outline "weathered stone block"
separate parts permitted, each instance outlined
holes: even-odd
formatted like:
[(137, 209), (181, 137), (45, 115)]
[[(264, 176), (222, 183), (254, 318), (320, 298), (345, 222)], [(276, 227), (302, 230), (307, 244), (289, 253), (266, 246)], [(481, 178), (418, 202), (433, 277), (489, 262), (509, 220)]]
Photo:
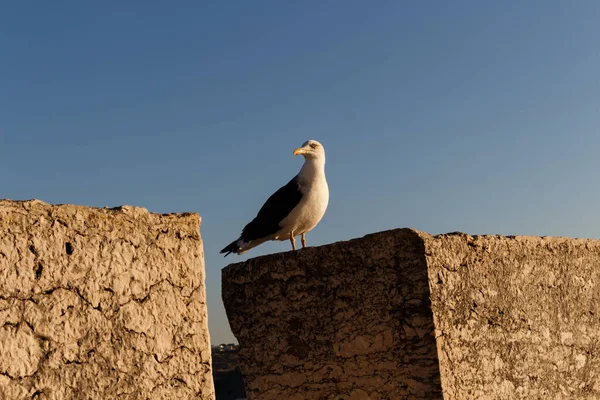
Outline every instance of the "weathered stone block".
[(0, 204), (0, 399), (214, 399), (213, 391), (205, 298), (203, 248), (199, 230), (200, 219), (197, 214), (163, 215), (151, 214), (146, 209), (126, 206), (114, 209), (99, 209), (68, 205), (52, 206), (39, 201), (18, 202), (2, 200)]
[(441, 392), (433, 322), (430, 308), (427, 273), (425, 265), (423, 242), (415, 232), (406, 230), (392, 233), (379, 234), (348, 242), (255, 258), (244, 263), (231, 265), (223, 270), (223, 296), (231, 327), (241, 346), (240, 355), (248, 398), (265, 400), (276, 399), (399, 399), (420, 393), (422, 398), (436, 398)]
[(229, 266), (223, 270), (223, 297), (231, 327), (241, 345), (240, 356), (249, 399), (505, 399), (600, 399), (600, 341), (600, 241), (553, 238), (478, 236), (454, 234), (435, 236), (407, 229), (401, 229), (369, 235), (363, 238), (299, 251), (260, 257)]

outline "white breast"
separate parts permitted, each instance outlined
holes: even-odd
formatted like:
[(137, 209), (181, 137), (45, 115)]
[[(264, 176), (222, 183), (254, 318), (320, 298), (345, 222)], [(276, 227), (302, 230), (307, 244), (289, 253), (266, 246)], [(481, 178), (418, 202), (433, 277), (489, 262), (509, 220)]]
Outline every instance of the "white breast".
[(311, 160), (305, 163), (299, 174), (300, 191), (304, 194), (299, 203), (285, 219), (280, 223), (281, 229), (277, 234), (276, 240), (288, 240), (290, 233), (297, 236), (310, 231), (318, 224), (324, 215), (328, 205), (329, 197), (329, 192), (324, 170), (324, 163)]
[[(296, 236), (310, 231), (318, 224), (324, 215), (328, 205), (329, 195), (328, 187), (325, 180), (316, 187), (308, 188), (305, 193), (301, 201), (287, 218), (281, 222), (282, 231), (288, 235), (291, 232)], [(283, 237), (284, 240), (289, 237)]]

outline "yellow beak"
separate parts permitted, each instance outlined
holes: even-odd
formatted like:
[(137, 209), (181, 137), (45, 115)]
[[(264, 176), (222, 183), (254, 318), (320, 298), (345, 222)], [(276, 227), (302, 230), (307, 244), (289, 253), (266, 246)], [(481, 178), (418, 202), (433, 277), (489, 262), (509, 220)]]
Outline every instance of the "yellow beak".
[(306, 153), (304, 152), (306, 151), (302, 149), (302, 148), (298, 148), (294, 150), (294, 155), (298, 155)]

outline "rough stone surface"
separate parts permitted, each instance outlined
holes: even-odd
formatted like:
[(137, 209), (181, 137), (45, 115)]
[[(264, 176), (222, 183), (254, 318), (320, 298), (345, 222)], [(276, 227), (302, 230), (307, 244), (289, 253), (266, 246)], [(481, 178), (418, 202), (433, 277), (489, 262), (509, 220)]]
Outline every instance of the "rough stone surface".
[(443, 389), (447, 399), (600, 399), (600, 241), (560, 238), (482, 236), (476, 237), (459, 234), (434, 237), (423, 235), (426, 247)]
[(157, 215), (140, 208), (126, 206), (114, 209), (98, 209), (68, 205), (52, 206), (39, 201), (20, 202), (0, 200), (0, 399), (66, 400), (71, 399), (214, 399), (205, 298), (203, 248), (199, 230), (200, 219), (197, 214)]
[(240, 356), (249, 399), (514, 399), (600, 399), (600, 241), (559, 238), (472, 236), (459, 233), (435, 236), (407, 229), (371, 234), (363, 238), (305, 250), (262, 257), (231, 265), (223, 270), (223, 296), (230, 324), (241, 345)]
[(382, 399), (433, 399), (441, 397), (438, 362), (422, 238), (409, 230), (372, 235), (349, 242), (256, 258), (225, 268), (223, 272), (223, 296), (231, 328), (241, 345), (240, 357), (248, 399), (275, 400), (333, 399), (337, 400)]

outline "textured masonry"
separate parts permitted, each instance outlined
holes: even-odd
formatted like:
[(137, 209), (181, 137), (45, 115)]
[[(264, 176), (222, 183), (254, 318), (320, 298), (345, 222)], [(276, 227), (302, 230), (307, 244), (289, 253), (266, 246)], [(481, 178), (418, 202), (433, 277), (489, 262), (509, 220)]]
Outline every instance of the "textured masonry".
[(400, 229), (370, 235), (346, 242), (256, 258), (223, 269), (223, 297), (231, 326), (241, 345), (240, 356), (249, 399), (315, 399), (347, 400), (372, 399), (600, 399), (600, 241), (562, 238), (471, 236), (460, 233), (434, 236), (408, 229)]
[(0, 204), (0, 399), (179, 399), (214, 399), (205, 298), (203, 248), (199, 229), (200, 219), (197, 213), (158, 215), (141, 208), (126, 206), (114, 209), (99, 209), (68, 205), (52, 206), (39, 201), (18, 202), (2, 200)]

